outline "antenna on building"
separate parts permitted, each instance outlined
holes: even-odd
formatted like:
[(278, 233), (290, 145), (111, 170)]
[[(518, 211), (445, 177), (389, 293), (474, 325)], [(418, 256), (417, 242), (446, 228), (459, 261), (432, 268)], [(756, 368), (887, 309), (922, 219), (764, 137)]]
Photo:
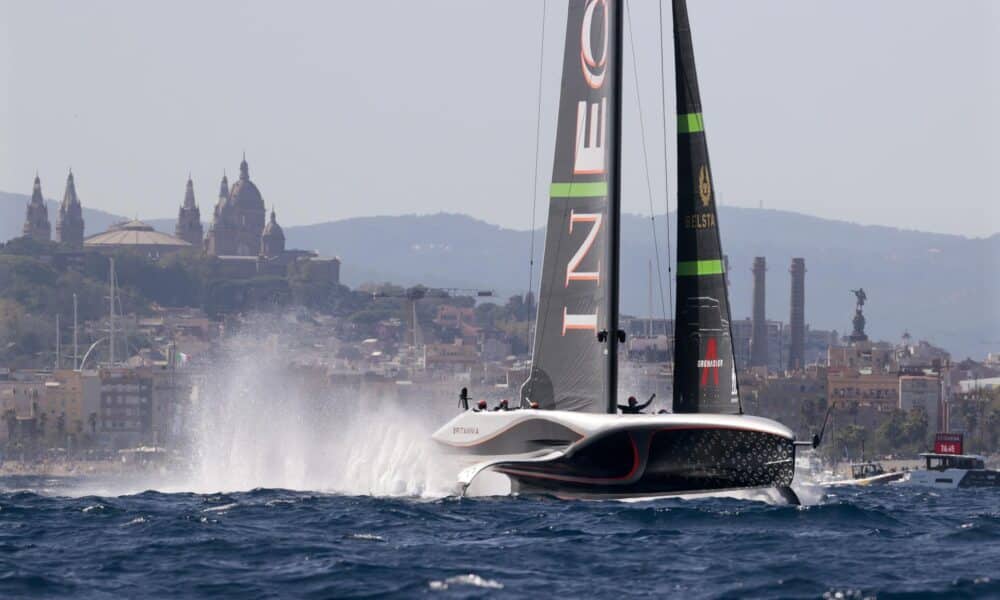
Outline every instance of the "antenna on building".
[(61, 347), (60, 324), (60, 314), (56, 313), (56, 346), (55, 369), (58, 370), (61, 368)]

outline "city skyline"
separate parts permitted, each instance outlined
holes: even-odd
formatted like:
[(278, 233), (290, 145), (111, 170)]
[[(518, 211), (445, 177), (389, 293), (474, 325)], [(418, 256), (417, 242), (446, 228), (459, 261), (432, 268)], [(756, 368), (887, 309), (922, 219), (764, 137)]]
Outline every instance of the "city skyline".
[[(524, 1), (501, 13), (470, 2), (416, 7), (392, 2), (313, 7), (224, 4), (136, 8), (108, 3), (81, 7), (61, 2), (5, 3), (4, 44), (11, 50), (0, 61), (0, 74), (9, 84), (8, 102), (0, 106), (0, 190), (27, 194), (37, 169), (50, 198), (69, 167), (75, 168), (82, 205), (112, 213), (163, 218), (176, 214), (189, 171), (203, 210), (224, 170), (232, 176), (240, 153), (246, 150), (270, 205), (276, 205), (286, 226), (369, 215), (460, 212), (509, 228), (527, 230), (531, 222), (541, 3)], [(898, 4), (807, 7), (776, 1), (735, 5), (709, 1), (691, 8), (721, 204), (790, 210), (826, 218), (972, 236), (995, 234), (997, 176), (989, 166), (996, 162), (998, 124), (991, 108), (1000, 88), (994, 69), (997, 14), (989, 2), (965, 2), (941, 14), (931, 2), (908, 3), (904, 20)], [(655, 5), (637, 3), (632, 9), (655, 212), (663, 213), (663, 167)], [(536, 226), (546, 206), (565, 6), (550, 1), (547, 13), (537, 191)], [(626, 62), (624, 210), (641, 214), (649, 211), (630, 60)], [(424, 60), (403, 60), (382, 48), (417, 48)], [(397, 23), (379, 20), (387, 6), (401, 15)], [(523, 44), (505, 43), (509, 31)]]

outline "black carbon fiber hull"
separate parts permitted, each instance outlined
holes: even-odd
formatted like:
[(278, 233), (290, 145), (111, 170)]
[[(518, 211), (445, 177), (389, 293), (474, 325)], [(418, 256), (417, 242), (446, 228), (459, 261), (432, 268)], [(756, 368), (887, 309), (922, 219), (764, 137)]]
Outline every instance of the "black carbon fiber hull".
[(620, 498), (671, 495), (758, 488), (786, 488), (791, 485), (794, 473), (794, 445), (791, 439), (761, 431), (721, 428), (662, 428), (618, 431), (594, 440), (557, 459), (545, 462), (506, 462), (495, 465), (492, 469), (509, 476), (519, 493), (544, 493), (563, 497)]

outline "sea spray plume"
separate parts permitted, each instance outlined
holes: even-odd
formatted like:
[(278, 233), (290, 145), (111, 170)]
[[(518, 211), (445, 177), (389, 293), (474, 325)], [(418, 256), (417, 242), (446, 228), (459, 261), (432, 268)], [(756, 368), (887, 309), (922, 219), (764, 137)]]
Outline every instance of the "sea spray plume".
[(298, 325), (290, 315), (253, 317), (240, 333), (224, 341), (222, 349), (193, 399), (189, 417), (193, 427), (190, 441), (191, 467), (189, 480), (179, 486), (192, 491), (227, 491), (260, 488), (278, 488), (368, 495), (445, 496), (453, 491), (455, 469), (437, 452), (430, 438), (431, 426), (440, 420), (441, 403), (429, 398), (419, 406), (402, 406), (398, 401), (360, 392), (355, 387), (327, 385), (324, 368), (317, 364), (307, 372), (324, 374), (320, 382), (303, 375), (308, 371), (294, 364), (292, 358), (303, 353), (296, 351)]

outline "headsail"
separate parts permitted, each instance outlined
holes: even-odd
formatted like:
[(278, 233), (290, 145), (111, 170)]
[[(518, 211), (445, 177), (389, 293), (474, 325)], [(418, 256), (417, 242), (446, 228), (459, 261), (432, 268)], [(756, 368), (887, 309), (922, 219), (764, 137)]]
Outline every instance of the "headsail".
[(674, 37), (678, 144), (677, 277), (677, 302), (676, 306), (673, 405), (674, 413), (708, 412), (715, 413), (740, 413), (730, 326), (731, 322), (713, 185), (686, 4), (685, 0), (673, 0)]
[(618, 155), (620, 112), (620, 59), (619, 55), (620, 5), (618, 0), (570, 0), (569, 7), (556, 144), (531, 375), (522, 388), (522, 396), (545, 408), (589, 412), (605, 412), (616, 402), (606, 388), (616, 379), (607, 352), (614, 357), (613, 339), (607, 345), (597, 342), (598, 331), (617, 331), (617, 251), (612, 252), (617, 240)]

